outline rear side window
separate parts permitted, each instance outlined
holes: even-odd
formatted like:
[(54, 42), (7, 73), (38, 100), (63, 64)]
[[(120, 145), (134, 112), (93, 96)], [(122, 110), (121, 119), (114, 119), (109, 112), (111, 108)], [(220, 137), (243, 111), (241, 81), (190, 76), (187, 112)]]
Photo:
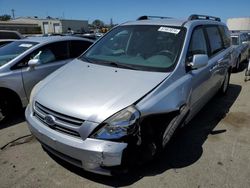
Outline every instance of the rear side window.
[(210, 46), (211, 50), (211, 55), (213, 55), (217, 53), (223, 49), (224, 48), (223, 46), (223, 42), (219, 32), (219, 30), (217, 26), (210, 26), (206, 28), (208, 36)]
[(193, 32), (189, 47), (188, 51), (188, 55), (187, 57), (189, 61), (192, 61), (192, 56), (196, 54), (207, 54), (208, 52), (205, 38), (203, 30), (203, 28), (201, 27), (197, 28), (193, 31)]
[(58, 60), (64, 60), (68, 58), (69, 58), (69, 51), (68, 42), (66, 41), (62, 41), (64, 42), (58, 42), (51, 44), (48, 45), (43, 48), (50, 50), (54, 55), (57, 61)]
[(80, 56), (92, 43), (88, 41), (71, 41), (70, 50), (70, 57), (73, 58)]
[(224, 47), (226, 48), (230, 47), (231, 43), (230, 37), (230, 33), (228, 29), (224, 26), (219, 26), (219, 29), (221, 33), (223, 42), (224, 43)]

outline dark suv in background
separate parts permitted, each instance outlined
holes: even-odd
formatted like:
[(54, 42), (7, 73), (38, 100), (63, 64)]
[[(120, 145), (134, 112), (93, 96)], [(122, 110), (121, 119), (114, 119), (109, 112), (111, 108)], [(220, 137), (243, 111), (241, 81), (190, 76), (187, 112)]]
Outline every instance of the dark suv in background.
[(4, 45), (19, 39), (25, 38), (17, 31), (7, 30), (0, 30), (0, 47)]

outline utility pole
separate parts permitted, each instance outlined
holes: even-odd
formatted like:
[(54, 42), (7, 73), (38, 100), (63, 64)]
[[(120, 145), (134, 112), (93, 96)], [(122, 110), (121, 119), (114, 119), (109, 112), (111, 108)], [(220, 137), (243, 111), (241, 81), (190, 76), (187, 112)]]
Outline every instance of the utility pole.
[(113, 25), (113, 19), (111, 17), (110, 22), (110, 26), (112, 29)]
[(12, 14), (12, 18), (15, 19), (15, 10), (13, 9), (11, 9)]

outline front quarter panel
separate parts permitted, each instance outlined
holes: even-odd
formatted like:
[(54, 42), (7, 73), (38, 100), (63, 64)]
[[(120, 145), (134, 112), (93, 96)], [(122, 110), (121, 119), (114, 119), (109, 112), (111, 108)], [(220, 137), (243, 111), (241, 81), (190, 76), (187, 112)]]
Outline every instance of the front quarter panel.
[(170, 75), (168, 79), (167, 79), (157, 88), (147, 96), (140, 101), (136, 106), (137, 106), (138, 110), (140, 110), (142, 117), (145, 116), (155, 114), (159, 114), (166, 113), (174, 111), (179, 110), (182, 105), (188, 105), (189, 107), (189, 101), (191, 92), (191, 88), (189, 83), (191, 82), (191, 76), (188, 74), (185, 75), (175, 79)]

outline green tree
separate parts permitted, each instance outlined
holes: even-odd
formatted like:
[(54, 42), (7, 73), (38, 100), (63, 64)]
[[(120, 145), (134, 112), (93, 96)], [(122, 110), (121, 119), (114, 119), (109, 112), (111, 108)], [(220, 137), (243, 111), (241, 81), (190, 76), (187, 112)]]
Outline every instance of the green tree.
[(0, 16), (0, 21), (7, 21), (11, 19), (11, 16), (6, 14)]
[(97, 19), (93, 21), (92, 24), (94, 27), (99, 29), (100, 28), (104, 26), (104, 22), (98, 19)]

